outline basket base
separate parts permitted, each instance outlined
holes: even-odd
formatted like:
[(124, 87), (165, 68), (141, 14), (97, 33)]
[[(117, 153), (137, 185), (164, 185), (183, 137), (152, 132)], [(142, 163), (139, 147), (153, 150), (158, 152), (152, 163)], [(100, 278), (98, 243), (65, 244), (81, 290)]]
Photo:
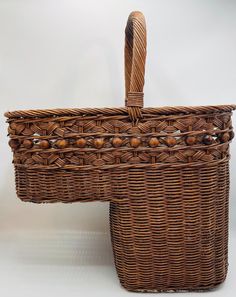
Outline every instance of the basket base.
[(225, 277), (221, 282), (207, 286), (202, 286), (194, 288), (188, 287), (190, 288), (177, 288), (179, 289), (173, 288), (167, 288), (147, 289), (139, 288), (135, 289), (133, 288), (127, 287), (123, 284), (120, 281), (121, 286), (128, 291), (132, 292), (143, 293), (180, 293), (197, 292), (201, 293), (212, 291), (219, 290), (224, 283), (225, 281)]

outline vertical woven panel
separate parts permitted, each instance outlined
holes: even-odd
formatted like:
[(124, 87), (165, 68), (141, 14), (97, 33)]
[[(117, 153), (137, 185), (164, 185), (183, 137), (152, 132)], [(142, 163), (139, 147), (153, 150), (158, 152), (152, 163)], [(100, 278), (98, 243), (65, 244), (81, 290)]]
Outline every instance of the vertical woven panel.
[(220, 283), (225, 279), (227, 271), (228, 214), (228, 162), (204, 168), (195, 168), (152, 170), (145, 169), (141, 172), (134, 169), (129, 171), (129, 190), (127, 194), (130, 199), (120, 203), (110, 203), (110, 213), (111, 233), (115, 258), (115, 262), (120, 280), (122, 285), (129, 290), (138, 291), (153, 291), (180, 290), (185, 289), (189, 290), (210, 288)]

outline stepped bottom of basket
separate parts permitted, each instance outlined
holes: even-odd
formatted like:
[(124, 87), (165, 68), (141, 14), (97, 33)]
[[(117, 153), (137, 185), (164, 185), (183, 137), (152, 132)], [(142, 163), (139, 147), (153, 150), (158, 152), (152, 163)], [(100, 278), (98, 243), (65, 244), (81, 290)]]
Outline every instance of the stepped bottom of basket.
[(176, 293), (199, 292), (203, 292), (201, 293), (212, 291), (219, 289), (222, 284), (224, 283), (225, 279), (221, 282), (204, 287), (199, 286), (201, 287), (191, 288), (193, 287), (185, 288), (186, 287), (175, 289), (177, 288), (166, 288), (148, 289), (136, 288), (136, 289), (128, 287), (127, 287), (121, 283), (121, 286), (128, 291), (132, 292), (143, 293)]
[(111, 235), (116, 269), (122, 286), (130, 291), (145, 292), (193, 291), (212, 289), (224, 281), (227, 273), (228, 263), (228, 208), (229, 186), (229, 164), (227, 160), (213, 165), (209, 164), (205, 166), (176, 168), (171, 167), (122, 170), (102, 171), (78, 171), (74, 172), (63, 170), (27, 170), (16, 167), (16, 184), (18, 196), (25, 201), (40, 202), (57, 202), (92, 201), (96, 200), (105, 201), (110, 201), (110, 219)]

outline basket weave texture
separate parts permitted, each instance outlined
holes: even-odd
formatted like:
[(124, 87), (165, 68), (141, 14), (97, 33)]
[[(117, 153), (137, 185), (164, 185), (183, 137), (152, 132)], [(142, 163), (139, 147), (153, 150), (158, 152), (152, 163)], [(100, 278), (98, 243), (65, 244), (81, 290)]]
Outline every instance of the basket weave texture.
[(110, 201), (110, 224), (115, 263), (121, 284), (130, 291), (148, 291), (195, 290), (213, 288), (225, 279), (227, 272), (229, 173), (229, 143), (233, 137), (231, 115), (236, 105), (226, 105), (190, 107), (177, 107), (143, 108), (143, 92), (146, 54), (146, 28), (144, 16), (139, 12), (132, 12), (129, 17), (125, 32), (125, 62), (126, 108), (93, 108), (15, 111), (5, 113), (9, 126), (10, 145), (13, 151), (17, 194), (21, 200), (39, 203), (45, 202)]

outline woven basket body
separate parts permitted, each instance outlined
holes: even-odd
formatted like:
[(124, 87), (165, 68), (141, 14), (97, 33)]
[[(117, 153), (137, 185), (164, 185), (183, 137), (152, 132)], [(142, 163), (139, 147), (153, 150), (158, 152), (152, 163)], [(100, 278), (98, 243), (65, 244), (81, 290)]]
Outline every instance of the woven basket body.
[(144, 16), (136, 11), (130, 15), (126, 29), (125, 63), (126, 71), (126, 108), (111, 108), (36, 110), (7, 112), (9, 127), (10, 145), (14, 154), (17, 194), (20, 199), (37, 203), (48, 202), (64, 202), (109, 201), (111, 232), (116, 268), (122, 285), (129, 290), (140, 291), (194, 290), (211, 288), (225, 280), (227, 269), (229, 170), (229, 143), (233, 137), (231, 115), (234, 105), (182, 107), (142, 108), (146, 47), (146, 36)]

